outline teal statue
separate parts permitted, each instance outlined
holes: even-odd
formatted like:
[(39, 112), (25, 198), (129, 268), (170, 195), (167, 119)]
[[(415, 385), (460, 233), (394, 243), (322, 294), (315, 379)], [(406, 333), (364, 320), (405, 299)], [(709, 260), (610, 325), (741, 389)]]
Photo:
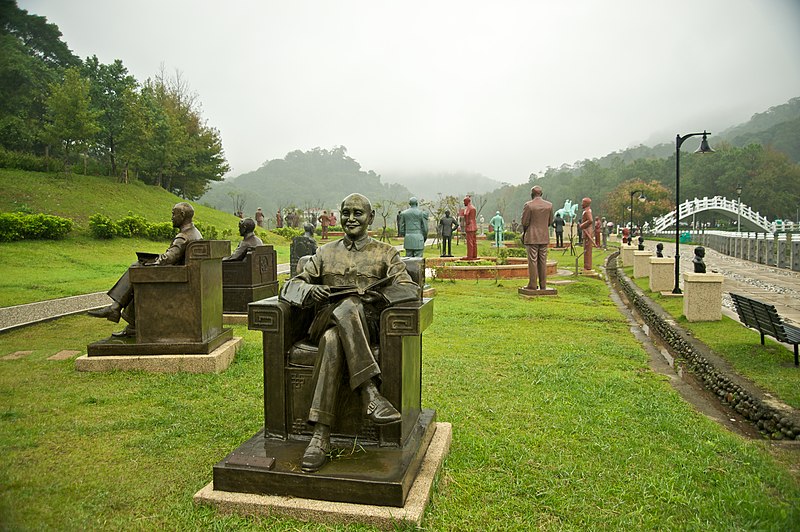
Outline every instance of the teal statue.
[(503, 246), (504, 238), (503, 238), (505, 223), (503, 218), (500, 213), (500, 211), (496, 211), (496, 215), (490, 220), (490, 224), (493, 229), (494, 233), (495, 241), (495, 247), (499, 248)]
[(403, 211), (399, 215), (399, 226), (398, 231), (399, 235), (404, 237), (404, 247), (407, 257), (422, 257), (428, 232), (428, 214), (418, 208), (418, 202), (417, 198), (413, 197), (409, 200), (409, 208)]

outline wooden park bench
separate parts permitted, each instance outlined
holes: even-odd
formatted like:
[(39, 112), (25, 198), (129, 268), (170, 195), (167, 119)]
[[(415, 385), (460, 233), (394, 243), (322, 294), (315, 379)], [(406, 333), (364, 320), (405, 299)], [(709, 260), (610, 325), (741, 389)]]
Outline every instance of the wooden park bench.
[(800, 363), (798, 355), (798, 343), (800, 343), (800, 328), (783, 322), (774, 305), (740, 295), (731, 293), (737, 312), (741, 321), (745, 326), (758, 330), (761, 336), (761, 344), (764, 345), (765, 333), (782, 342), (794, 345), (794, 365), (799, 367)]

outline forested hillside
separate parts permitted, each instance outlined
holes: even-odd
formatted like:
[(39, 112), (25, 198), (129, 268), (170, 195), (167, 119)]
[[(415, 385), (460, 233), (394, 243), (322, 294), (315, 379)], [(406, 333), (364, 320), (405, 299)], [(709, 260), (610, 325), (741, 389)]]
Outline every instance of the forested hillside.
[(364, 194), (374, 202), (387, 201), (406, 203), (411, 194), (404, 186), (384, 184), (374, 171), (364, 171), (356, 160), (348, 156), (345, 147), (339, 146), (330, 150), (317, 148), (305, 152), (298, 150), (289, 153), (283, 158), (268, 161), (258, 169), (214, 186), (199, 201), (216, 208), (230, 212), (241, 210), (251, 216), (259, 206), (267, 215), (273, 215), (278, 209), (297, 208), (337, 209), (342, 199), (349, 193), (356, 192)]
[[(795, 219), (800, 201), (800, 98), (794, 98), (787, 103), (755, 115), (746, 123), (708, 137), (715, 154), (693, 155), (700, 141), (691, 138), (682, 146), (681, 167), (681, 200), (716, 195), (735, 198), (737, 185), (742, 185), (742, 201), (770, 219)], [(639, 146), (600, 158), (549, 169), (544, 173), (519, 186), (505, 186), (487, 195), (486, 210), (500, 209), (507, 218), (518, 217), (525, 202), (529, 199), (530, 187), (537, 183), (544, 188), (544, 196), (560, 208), (567, 198), (576, 203), (586, 196), (593, 199), (593, 211), (616, 221), (628, 220), (625, 208), (636, 185), (648, 184), (648, 189), (658, 190), (659, 201), (667, 190), (672, 194), (669, 209), (674, 208), (675, 172), (675, 143), (665, 143), (654, 147)]]
[(20, 8), (11, 0), (0, 0), (0, 155), (0, 167), (113, 176), (122, 182), (137, 179), (145, 183), (159, 186), (188, 199), (195, 199), (203, 193), (210, 181), (220, 180), (229, 169), (223, 152), (220, 134), (202, 118), (198, 97), (179, 73), (169, 77), (163, 70), (150, 79), (137, 81), (119, 59), (104, 65), (94, 55), (83, 61), (71, 52), (57, 26)]

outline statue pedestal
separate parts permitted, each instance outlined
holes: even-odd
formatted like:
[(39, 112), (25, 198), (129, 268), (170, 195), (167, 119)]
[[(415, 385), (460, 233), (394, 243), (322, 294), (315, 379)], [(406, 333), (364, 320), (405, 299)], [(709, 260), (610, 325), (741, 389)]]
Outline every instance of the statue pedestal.
[(620, 249), (620, 255), (622, 259), (623, 267), (628, 267), (633, 266), (633, 254), (636, 249), (635, 247), (629, 245), (623, 244)]
[(683, 313), (689, 322), (706, 321), (721, 321), (722, 289), (723, 275), (712, 273), (688, 273), (683, 273), (684, 284)]
[(652, 251), (643, 250), (641, 251), (637, 249), (633, 253), (633, 278), (647, 277), (650, 276), (650, 263), (649, 259), (652, 255)]
[(671, 291), (674, 287), (674, 258), (660, 257), (651, 257), (649, 259), (650, 270), (649, 285), (650, 291), (655, 292)]
[(529, 289), (522, 287), (518, 289), (518, 293), (520, 296), (529, 297), (552, 296), (557, 296), (557, 290), (549, 288), (545, 289)]

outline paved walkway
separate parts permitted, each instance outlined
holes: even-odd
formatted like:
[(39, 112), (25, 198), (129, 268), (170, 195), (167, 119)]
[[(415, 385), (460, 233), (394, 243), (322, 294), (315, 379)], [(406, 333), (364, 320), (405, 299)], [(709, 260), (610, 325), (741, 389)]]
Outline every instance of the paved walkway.
[[(723, 306), (735, 313), (733, 302), (728, 294), (732, 292), (774, 304), (780, 316), (800, 326), (800, 272), (764, 265), (718, 253), (710, 248), (706, 248), (705, 262), (708, 272), (715, 271), (724, 275), (723, 288)], [(694, 246), (682, 244), (680, 248), (681, 254), (681, 272), (693, 272), (692, 262)], [(664, 257), (674, 256), (674, 243), (664, 243)], [(646, 248), (654, 251), (657, 242), (645, 242)]]
[[(733, 292), (769, 302), (775, 305), (780, 315), (787, 320), (800, 325), (800, 272), (763, 265), (724, 255), (707, 248), (705, 260), (708, 271), (716, 271), (723, 274), (725, 278), (723, 285), (723, 304), (729, 311), (733, 311), (733, 305), (728, 293)], [(0, 308), (0, 333), (26, 325), (46, 320), (79, 313), (108, 304), (110, 300), (104, 292), (89, 294), (9, 307)], [(681, 271), (692, 271), (693, 246), (681, 245)], [(674, 243), (665, 243), (665, 256), (674, 255)], [(290, 264), (278, 264), (278, 274), (288, 273)], [(649, 249), (654, 250), (656, 242), (649, 241), (644, 244)]]

